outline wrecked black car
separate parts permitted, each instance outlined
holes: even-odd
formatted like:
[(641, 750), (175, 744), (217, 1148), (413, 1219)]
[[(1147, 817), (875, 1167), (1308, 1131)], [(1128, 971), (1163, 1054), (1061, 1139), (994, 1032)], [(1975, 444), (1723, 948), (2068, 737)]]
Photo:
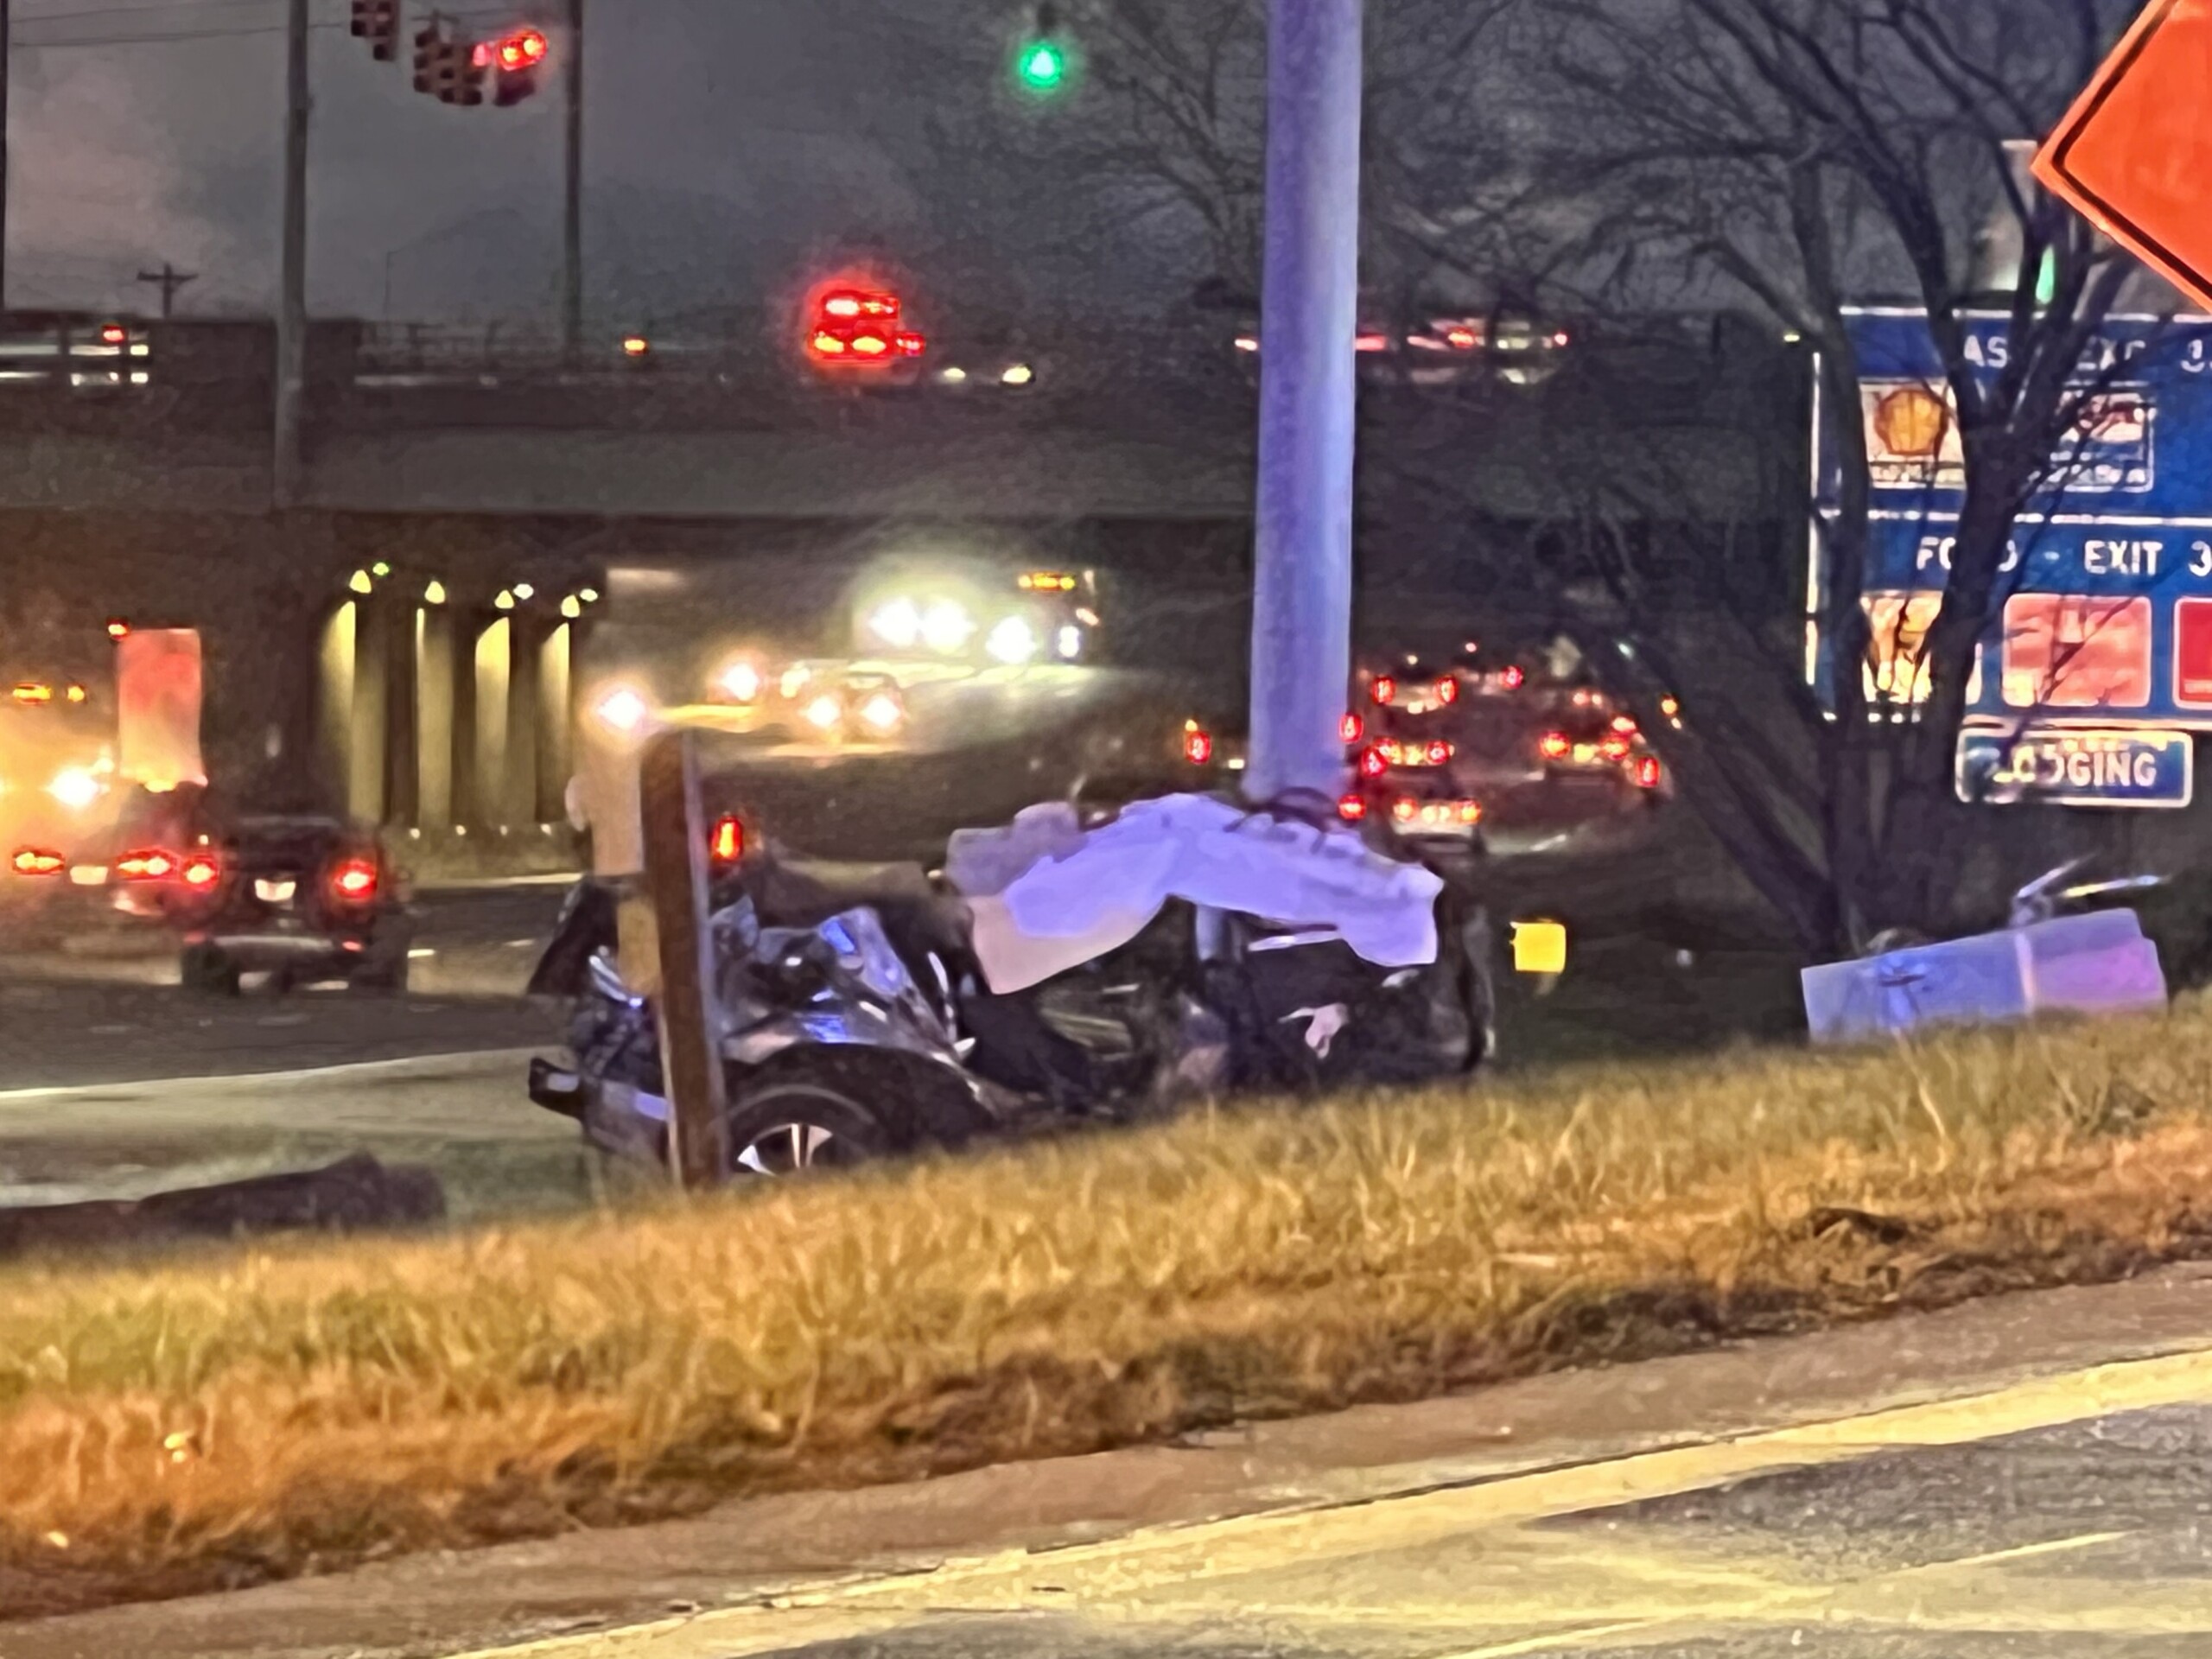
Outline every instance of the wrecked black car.
[[(1065, 803), (1031, 809), (1007, 827), (954, 834), (942, 867), (823, 868), (767, 851), (743, 857), (716, 874), (712, 923), (733, 1173), (781, 1174), (1095, 1120), (1130, 1121), (1220, 1095), (1427, 1081), (1471, 1072), (1494, 1046), (1488, 923), (1425, 867), (1338, 820), (1332, 803), (1282, 803), (1260, 811), (1206, 796), (1175, 796), (1088, 817)], [(532, 993), (569, 1001), (569, 1052), (532, 1064), (531, 1098), (577, 1120), (594, 1147), (644, 1160), (665, 1160), (669, 1116), (654, 1008), (617, 966), (618, 887), (588, 880), (574, 892), (532, 980)]]

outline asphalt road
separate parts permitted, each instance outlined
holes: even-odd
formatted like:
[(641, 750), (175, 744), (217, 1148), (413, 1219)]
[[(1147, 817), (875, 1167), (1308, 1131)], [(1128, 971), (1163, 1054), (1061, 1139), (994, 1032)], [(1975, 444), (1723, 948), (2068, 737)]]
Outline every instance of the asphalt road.
[(1155, 1531), (1033, 1555), (990, 1557), (903, 1578), (797, 1591), (773, 1605), (699, 1618), (673, 1628), (537, 1649), (541, 1659), (1508, 1659), (1508, 1656), (1609, 1654), (1664, 1659), (2196, 1659), (2212, 1645), (2212, 1357), (2199, 1352), (2021, 1383), (1970, 1400), (1881, 1410), (1821, 1424), (1409, 1492), (1380, 1500)]

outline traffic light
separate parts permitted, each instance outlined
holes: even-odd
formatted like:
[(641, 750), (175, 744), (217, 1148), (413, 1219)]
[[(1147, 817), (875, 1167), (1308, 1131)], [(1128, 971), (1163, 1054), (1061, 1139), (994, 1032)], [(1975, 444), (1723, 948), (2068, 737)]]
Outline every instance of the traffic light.
[(494, 88), (494, 104), (501, 107), (510, 106), (534, 95), (537, 88), (537, 72), (550, 51), (547, 37), (541, 30), (528, 27), (515, 30), (489, 44), (487, 60), (490, 67), (498, 73)]
[(1065, 89), (1074, 68), (1071, 48), (1063, 31), (1057, 7), (1049, 0), (1045, 0), (1036, 8), (1033, 29), (1018, 42), (1013, 60), (1017, 85), (1026, 92), (1039, 97), (1054, 96)]
[(446, 55), (444, 40), (440, 24), (434, 21), (416, 31), (413, 39), (413, 89), (419, 93), (438, 95), (439, 79)]
[(352, 0), (350, 32), (354, 37), (369, 40), (373, 58), (380, 61), (391, 61), (396, 56), (399, 21), (397, 0)]
[(477, 106), (484, 103), (484, 84), (489, 63), (486, 45), (459, 37), (448, 43), (451, 64), (450, 94), (444, 100), (461, 106)]

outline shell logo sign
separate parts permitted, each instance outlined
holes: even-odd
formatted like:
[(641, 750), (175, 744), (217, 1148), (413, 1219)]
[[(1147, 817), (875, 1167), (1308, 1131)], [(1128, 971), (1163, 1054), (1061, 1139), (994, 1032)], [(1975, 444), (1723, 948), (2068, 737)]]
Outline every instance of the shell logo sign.
[(1904, 383), (1870, 383), (1862, 388), (1871, 480), (1876, 487), (1963, 487), (1965, 452), (1948, 396), (1921, 382)]

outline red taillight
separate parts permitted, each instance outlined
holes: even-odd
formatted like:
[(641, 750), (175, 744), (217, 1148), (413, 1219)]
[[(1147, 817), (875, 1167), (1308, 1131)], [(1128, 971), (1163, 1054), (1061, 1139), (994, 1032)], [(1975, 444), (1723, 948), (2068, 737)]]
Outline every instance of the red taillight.
[(13, 855), (10, 865), (16, 874), (29, 876), (45, 876), (60, 874), (67, 868), (67, 860), (60, 854), (48, 849), (26, 848), (17, 850)]
[(191, 856), (185, 861), (180, 873), (181, 880), (189, 887), (203, 891), (212, 887), (221, 879), (221, 865), (213, 855), (201, 854)]
[(1452, 745), (1446, 741), (1439, 741), (1430, 743), (1427, 752), (1429, 765), (1441, 766), (1452, 759), (1455, 752)]
[(1363, 796), (1351, 792), (1342, 797), (1338, 804), (1339, 816), (1347, 822), (1357, 822), (1365, 819), (1369, 810), (1368, 803)]
[(1371, 779), (1379, 778), (1388, 770), (1389, 760), (1383, 748), (1376, 747), (1363, 750), (1358, 763), (1358, 771), (1362, 776)]
[(735, 814), (725, 814), (717, 819), (711, 829), (709, 840), (710, 861), (718, 866), (734, 865), (741, 860), (745, 848), (745, 836), (741, 821)]
[(1549, 759), (1563, 759), (1570, 753), (1572, 747), (1570, 740), (1565, 733), (1552, 732), (1545, 734), (1540, 741), (1540, 750), (1543, 756)]
[(1437, 682), (1434, 690), (1435, 700), (1440, 704), (1448, 706), (1456, 702), (1459, 695), (1459, 684), (1455, 676), (1446, 676)]
[(1395, 701), (1397, 691), (1397, 683), (1393, 677), (1387, 676), (1376, 677), (1372, 684), (1371, 692), (1374, 702), (1381, 706), (1389, 706)]
[(1525, 683), (1526, 677), (1524, 671), (1516, 664), (1507, 668), (1501, 676), (1502, 683), (1507, 690), (1519, 690)]
[(118, 874), (126, 881), (164, 880), (178, 872), (180, 861), (175, 855), (162, 849), (147, 849), (127, 854), (118, 860), (116, 868)]
[(379, 885), (379, 872), (374, 861), (357, 855), (342, 861), (330, 872), (329, 887), (333, 896), (342, 901), (353, 904), (364, 903), (374, 898)]
[(1214, 751), (1214, 743), (1211, 735), (1204, 730), (1192, 728), (1185, 731), (1183, 741), (1184, 757), (1193, 766), (1203, 766), (1211, 762)]
[(1357, 713), (1347, 713), (1340, 722), (1340, 737), (1344, 743), (1348, 745), (1360, 742), (1364, 732), (1364, 721)]
[(1662, 779), (1662, 766), (1656, 757), (1646, 755), (1638, 760), (1635, 771), (1635, 779), (1638, 785), (1646, 789), (1657, 788)]

